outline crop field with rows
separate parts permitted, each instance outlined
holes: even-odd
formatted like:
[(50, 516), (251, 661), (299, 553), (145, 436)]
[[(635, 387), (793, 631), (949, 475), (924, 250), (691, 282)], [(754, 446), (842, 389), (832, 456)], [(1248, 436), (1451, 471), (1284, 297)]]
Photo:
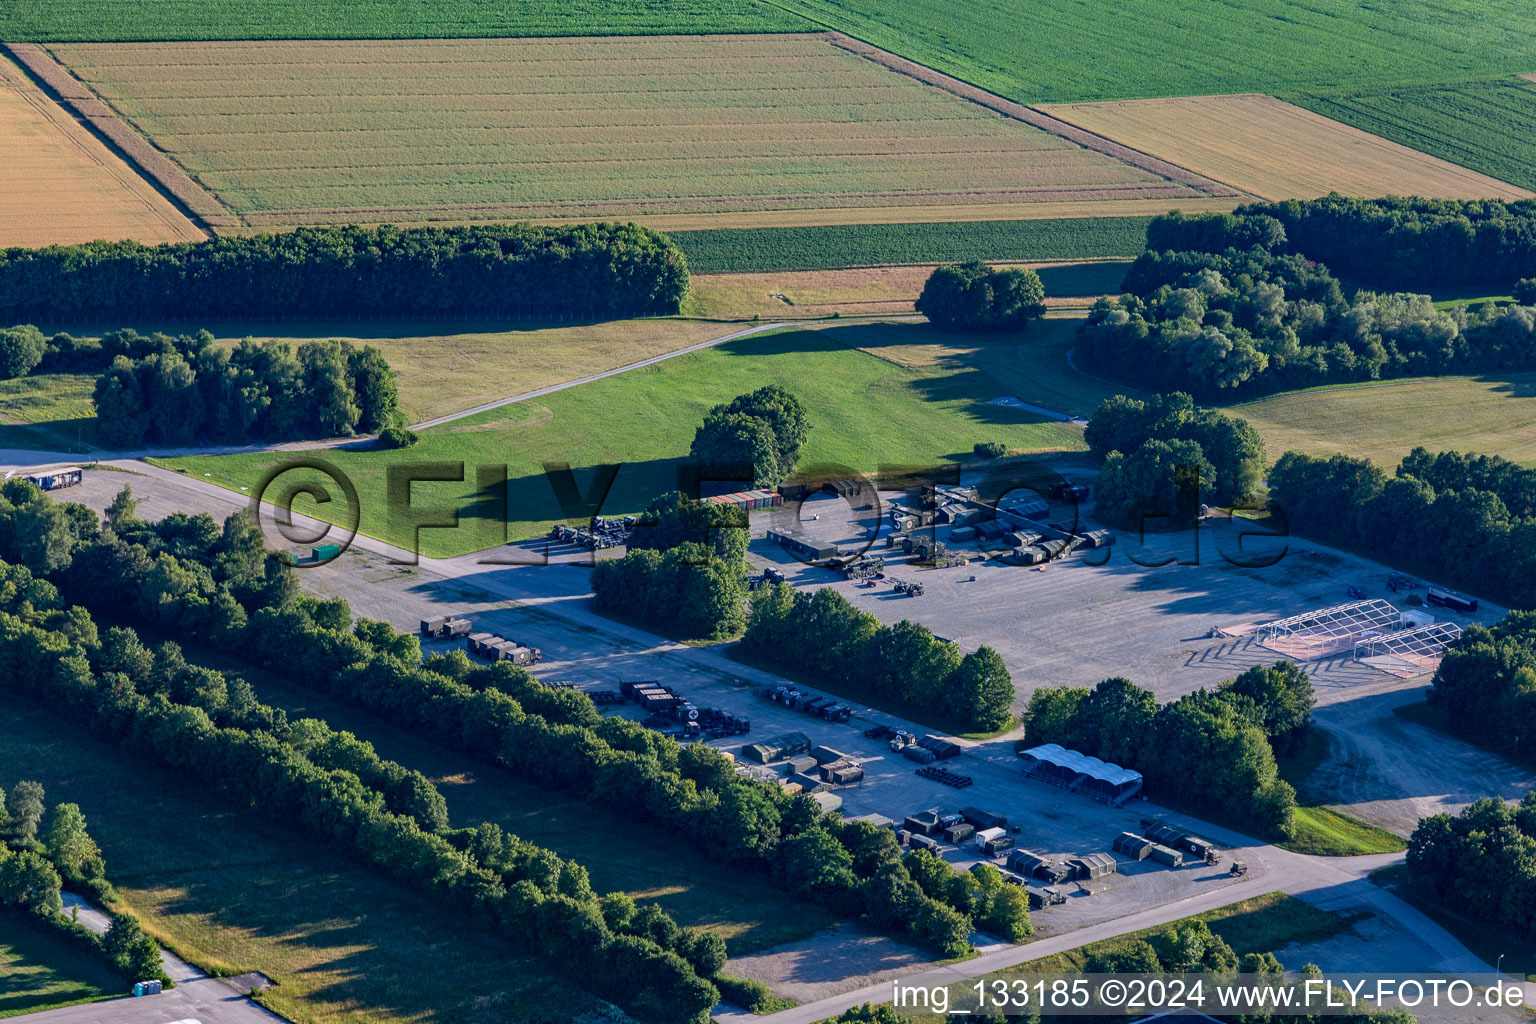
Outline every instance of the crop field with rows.
[(0, 39), (35, 41), (122, 41), (215, 39), (483, 37), (571, 35), (807, 31), (809, 23), (776, 7), (753, 0), (518, 0), (514, 4), (501, 0), (337, 0), (193, 0), (68, 0), (8, 0), (0, 6)]
[(1336, 94), (1308, 94), (1293, 98), (1297, 103), (1395, 141), (1529, 189), (1536, 189), (1536, 81), (1514, 77), (1501, 80), (1343, 92)]
[(1201, 0), (953, 0), (782, 0), (782, 6), (814, 21), (1023, 103), (1298, 90), (1464, 79), (1536, 71), (1536, 33), (1531, 32), (1528, 0), (1394, 0), (1386, 4), (1359, 0), (1244, 0), (1235, 4)]
[(981, 107), (832, 45), (824, 37), (775, 35), (588, 39), (111, 44), (56, 44), (53, 54), (250, 227), (332, 222), (521, 219), (637, 219), (710, 213), (731, 227), (733, 215), (815, 211), (815, 217), (913, 220), (901, 211), (944, 206), (947, 220), (988, 219), (996, 208), (1069, 206), (1071, 216), (1153, 213), (1237, 193), (1161, 175)]
[(34, 85), (16, 65), (0, 55), (0, 151), (5, 154), (4, 190), (0, 195), (0, 248), (86, 242), (101, 238), (131, 238), (147, 243), (198, 240), (205, 236), (149, 184)]
[[(1266, 199), (1311, 199), (1334, 192), (1358, 196), (1415, 195), (1438, 198), (1489, 198), (1511, 200), (1530, 197), (1530, 193), (1500, 180), (1269, 96), (1249, 94), (1053, 105), (1040, 108), (1055, 117)], [(1528, 138), (1520, 144), (1530, 153), (1535, 145)], [(1536, 116), (1536, 102), (1531, 103), (1530, 115)]]
[(671, 232), (671, 236), (685, 254), (692, 273), (737, 273), (938, 262), (957, 262), (974, 259), (1019, 262), (1101, 257), (1134, 257), (1144, 249), (1148, 217), (1053, 219), (964, 223), (908, 223), (843, 225), (773, 229), (725, 229)]

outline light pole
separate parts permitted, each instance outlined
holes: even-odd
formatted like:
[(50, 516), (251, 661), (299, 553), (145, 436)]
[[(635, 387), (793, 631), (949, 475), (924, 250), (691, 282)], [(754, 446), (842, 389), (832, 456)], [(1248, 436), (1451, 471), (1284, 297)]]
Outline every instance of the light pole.
[(1495, 971), (1496, 977), (1500, 974), (1500, 967), (1505, 953), (1500, 953), (1496, 961)]

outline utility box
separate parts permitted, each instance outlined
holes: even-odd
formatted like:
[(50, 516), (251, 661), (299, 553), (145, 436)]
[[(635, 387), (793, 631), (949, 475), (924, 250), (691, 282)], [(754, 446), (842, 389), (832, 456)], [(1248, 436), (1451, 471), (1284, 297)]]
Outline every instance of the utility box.
[(326, 561), (338, 557), (342, 550), (339, 545), (333, 543), (331, 544), (323, 544), (312, 549), (312, 558), (316, 561)]

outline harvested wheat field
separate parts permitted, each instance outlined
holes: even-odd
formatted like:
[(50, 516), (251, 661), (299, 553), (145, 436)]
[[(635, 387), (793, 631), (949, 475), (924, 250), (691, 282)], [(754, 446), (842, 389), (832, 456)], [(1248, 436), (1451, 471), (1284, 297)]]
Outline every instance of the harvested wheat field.
[(0, 139), (4, 144), (4, 189), (0, 191), (0, 247), (75, 243), (101, 239), (161, 242), (204, 238), (202, 233), (144, 180), (32, 84), (17, 66), (0, 56)]
[(1265, 199), (1314, 198), (1334, 191), (1356, 196), (1416, 195), (1443, 198), (1492, 198), (1509, 200), (1530, 197), (1532, 192), (1395, 143), (1282, 101), (1263, 95), (1228, 95), (1043, 106), (1039, 109), (1070, 123)]
[(326, 222), (626, 218), (696, 215), (741, 216), (756, 224), (777, 213), (801, 223), (848, 209), (866, 221), (873, 209), (898, 222), (931, 205), (983, 220), (992, 206), (1070, 206), (1075, 215), (1111, 215), (1240, 200), (1235, 191), (1132, 153), (1124, 159), (967, 100), (815, 35), (94, 44), (52, 44), (50, 52), (250, 227)]

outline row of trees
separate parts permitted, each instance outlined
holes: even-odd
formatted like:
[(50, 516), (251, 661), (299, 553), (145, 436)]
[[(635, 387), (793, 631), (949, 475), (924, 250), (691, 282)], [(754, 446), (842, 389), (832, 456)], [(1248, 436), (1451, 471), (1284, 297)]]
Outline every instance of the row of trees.
[(598, 561), (591, 575), (595, 607), (602, 612), (654, 625), (667, 633), (689, 639), (728, 639), (740, 633), (745, 623), (745, 562), (739, 558), (729, 560), (718, 558), (705, 545), (686, 543), (662, 552), (645, 548), (629, 551), (623, 558)]
[(1109, 678), (1091, 689), (1079, 687), (1041, 688), (1031, 698), (1025, 717), (1027, 746), (1052, 742), (1142, 772), (1148, 792), (1280, 837), (1292, 834), (1295, 790), (1279, 777), (1274, 753), (1294, 750), (1311, 727), (1314, 702), (1310, 678), (1293, 663), (1283, 661), (1271, 667), (1255, 666), (1211, 692), (1201, 690), (1159, 707), (1154, 695), (1125, 678)]
[[(345, 601), (301, 597), (292, 568), (264, 557), (248, 513), (232, 515), (221, 528), (208, 516), (173, 516), (152, 525), (139, 521), (126, 494), (113, 504), (93, 537), (76, 523), (95, 517), (77, 506), (54, 506), (27, 484), (11, 484), (5, 496), (10, 508), (36, 512), (35, 501), (58, 515), (51, 570), (67, 593), (120, 614), (181, 623), (179, 628), (279, 670), (296, 682), (362, 706), (422, 735), (545, 786), (558, 787), (666, 828), (710, 854), (776, 878), (797, 893), (815, 894), (847, 913), (901, 923), (898, 930), (941, 949), (968, 934), (973, 924), (966, 909), (951, 917), (919, 901), (926, 930), (916, 930), (913, 917), (873, 912), (892, 896), (873, 884), (875, 870), (900, 854), (889, 831), (873, 840), (885, 853), (866, 856), (853, 849), (868, 840), (826, 818), (812, 799), (736, 775), (726, 756), (702, 744), (687, 747), (624, 719), (603, 717), (580, 691), (544, 687), (527, 671), (507, 664), (475, 665), (460, 651), (422, 659), (415, 639), (365, 619), (354, 627)], [(854, 873), (833, 886), (808, 889), (813, 872), (774, 875), (789, 841), (818, 830), (830, 833), (854, 856)], [(59, 610), (56, 628), (84, 635), (91, 627), (72, 611)], [(0, 529), (0, 555), (10, 554), (23, 535)], [(192, 590), (166, 590), (165, 574), (199, 581)], [(882, 887), (902, 880), (906, 869), (900, 865), (882, 870)], [(1026, 916), (1011, 918), (1010, 930), (1028, 928)], [(215, 712), (196, 709), (216, 725)]]
[(336, 340), (306, 342), (295, 350), (286, 342), (241, 341), (231, 352), (215, 346), (211, 335), (203, 331), (196, 336), (131, 338), (133, 351), (143, 351), (145, 340), (158, 346), (140, 357), (118, 353), (93, 388), (100, 437), (108, 444), (127, 446), (186, 443), (205, 437), (225, 443), (350, 435), (358, 431), (376, 432), (390, 425), (398, 413), (395, 377), (379, 349)]
[[(79, 642), (74, 634), (47, 628), (61, 607), (0, 611), (0, 657), (16, 669), (0, 686), (50, 705), (103, 737), (121, 742), (130, 750), (222, 790), (266, 814), (294, 822), (402, 882), (434, 894), (455, 912), (472, 911), (525, 947), (555, 958), (587, 979), (593, 990), (647, 1021), (702, 1020), (719, 996), (695, 969), (717, 970), (724, 960), (723, 942), (684, 933), (657, 911), (640, 916), (628, 900), (604, 901), (593, 892), (582, 867), (503, 834), (486, 863), (440, 834), (422, 827), (420, 817), (432, 816), (441, 830), (447, 827), (440, 796), (425, 795), (402, 767), (378, 760), (371, 747), (317, 723), (299, 723), (278, 733), (222, 727), (201, 706), (173, 702), (162, 692), (142, 693), (139, 686), (161, 672), (157, 657), (146, 657), (136, 638), (114, 633), (94, 651)], [(673, 948), (664, 948), (639, 930), (653, 928), (672, 937)], [(356, 639), (361, 645), (389, 639), (376, 629), (362, 629)], [(396, 812), (390, 798), (415, 804), (414, 816)], [(703, 964), (690, 963), (678, 950), (697, 956)]]
[(1536, 613), (1516, 610), (1492, 628), (1472, 624), (1446, 652), (1434, 676), (1428, 699), (1444, 728), (1476, 744), (1499, 751), (1522, 760), (1536, 761)]
[(1010, 674), (1000, 656), (986, 645), (964, 656), (956, 644), (936, 638), (925, 626), (905, 620), (887, 627), (872, 615), (857, 609), (834, 589), (824, 588), (809, 594), (784, 583), (758, 589), (753, 596), (742, 647), (757, 659), (794, 672), (844, 682), (879, 699), (903, 703), (929, 717), (968, 731), (992, 732), (1006, 727), (1011, 720), (1015, 692)]
[(945, 330), (973, 332), (1022, 329), (1030, 320), (1042, 317), (1045, 312), (1045, 290), (1037, 272), (1027, 268), (994, 269), (977, 260), (963, 264), (939, 266), (930, 274), (914, 307), (937, 326)]
[(1213, 252), (1152, 249), (1139, 257), (1125, 279), (1123, 296), (1098, 300), (1079, 332), (1077, 352), (1090, 368), (1159, 389), (1183, 389), (1201, 398), (1235, 398), (1300, 387), (1408, 376), (1526, 368), (1536, 365), (1536, 309), (1518, 305), (1437, 310), (1428, 295), (1359, 291), (1348, 297), (1324, 265), (1257, 247)]
[(783, 482), (793, 470), (810, 429), (810, 424), (802, 403), (792, 394), (778, 385), (768, 385), (711, 408), (696, 433), (690, 449), (690, 457), (706, 470), (717, 470), (721, 479), (734, 479), (739, 471), (750, 470), (756, 487), (773, 488)]
[[(98, 845), (88, 832), (86, 819), (76, 803), (61, 803), (48, 810), (44, 826), (44, 788), (35, 780), (21, 780), (14, 785), (8, 799), (0, 787), (0, 857), (0, 910), (16, 908), (29, 912), (31, 921), (108, 960), (127, 982), (158, 979), (170, 986), (172, 981), (163, 971), (159, 948), (143, 931), (135, 917), (127, 913), (113, 913), (106, 936), (98, 936), (62, 911), (62, 886), (66, 880), (104, 903), (115, 898)], [(0, 599), (7, 612), (15, 606), (12, 600)], [(11, 568), (0, 562), (0, 572)]]
[(1263, 478), (1267, 460), (1261, 436), (1246, 420), (1209, 409), (1197, 409), (1190, 395), (1179, 391), (1142, 401), (1117, 395), (1100, 403), (1084, 433), (1091, 452), (1104, 463), (1095, 485), (1096, 517), (1107, 524), (1136, 529), (1162, 518), (1173, 524), (1175, 511), (1193, 517), (1194, 508), (1181, 509), (1179, 467), (1188, 467), (1189, 500), (1225, 506), (1251, 498)]
[(282, 316), (549, 315), (604, 317), (677, 313), (690, 285), (685, 258), (665, 235), (634, 224), (599, 223), (561, 226), (523, 224), (411, 228), (393, 226), (300, 228), (286, 233), (218, 237), (206, 241), (147, 245), (130, 241), (0, 250), (0, 315), (12, 319), (65, 320)]
[[(1481, 473), (1490, 460), (1445, 453), (1437, 457), (1417, 448), (1391, 476), (1368, 460), (1340, 455), (1322, 458), (1287, 451), (1268, 475), (1271, 500), (1283, 510), (1290, 528), (1294, 532), (1521, 607), (1536, 606), (1536, 517), (1530, 513), (1523, 484), (1510, 487)], [(1425, 470), (1440, 482), (1439, 488), (1414, 473)], [(1518, 511), (1511, 508), (1501, 494), (1523, 505)]]
[(1536, 201), (1461, 200), (1400, 197), (1365, 199), (1331, 195), (1317, 199), (1248, 204), (1229, 214), (1186, 216), (1176, 213), (1154, 219), (1148, 230), (1148, 249), (1216, 252), (1259, 245), (1270, 251), (1296, 253), (1327, 264), (1349, 278), (1384, 288), (1411, 288), (1435, 285), (1484, 284), (1507, 287), (1522, 279), (1536, 277)]
[(1536, 937), (1536, 791), (1531, 791), (1517, 804), (1496, 797), (1477, 800), (1454, 817), (1443, 813), (1421, 820), (1408, 841), (1407, 864), (1416, 885), (1436, 900), (1481, 919), (1511, 927), (1527, 937)]

